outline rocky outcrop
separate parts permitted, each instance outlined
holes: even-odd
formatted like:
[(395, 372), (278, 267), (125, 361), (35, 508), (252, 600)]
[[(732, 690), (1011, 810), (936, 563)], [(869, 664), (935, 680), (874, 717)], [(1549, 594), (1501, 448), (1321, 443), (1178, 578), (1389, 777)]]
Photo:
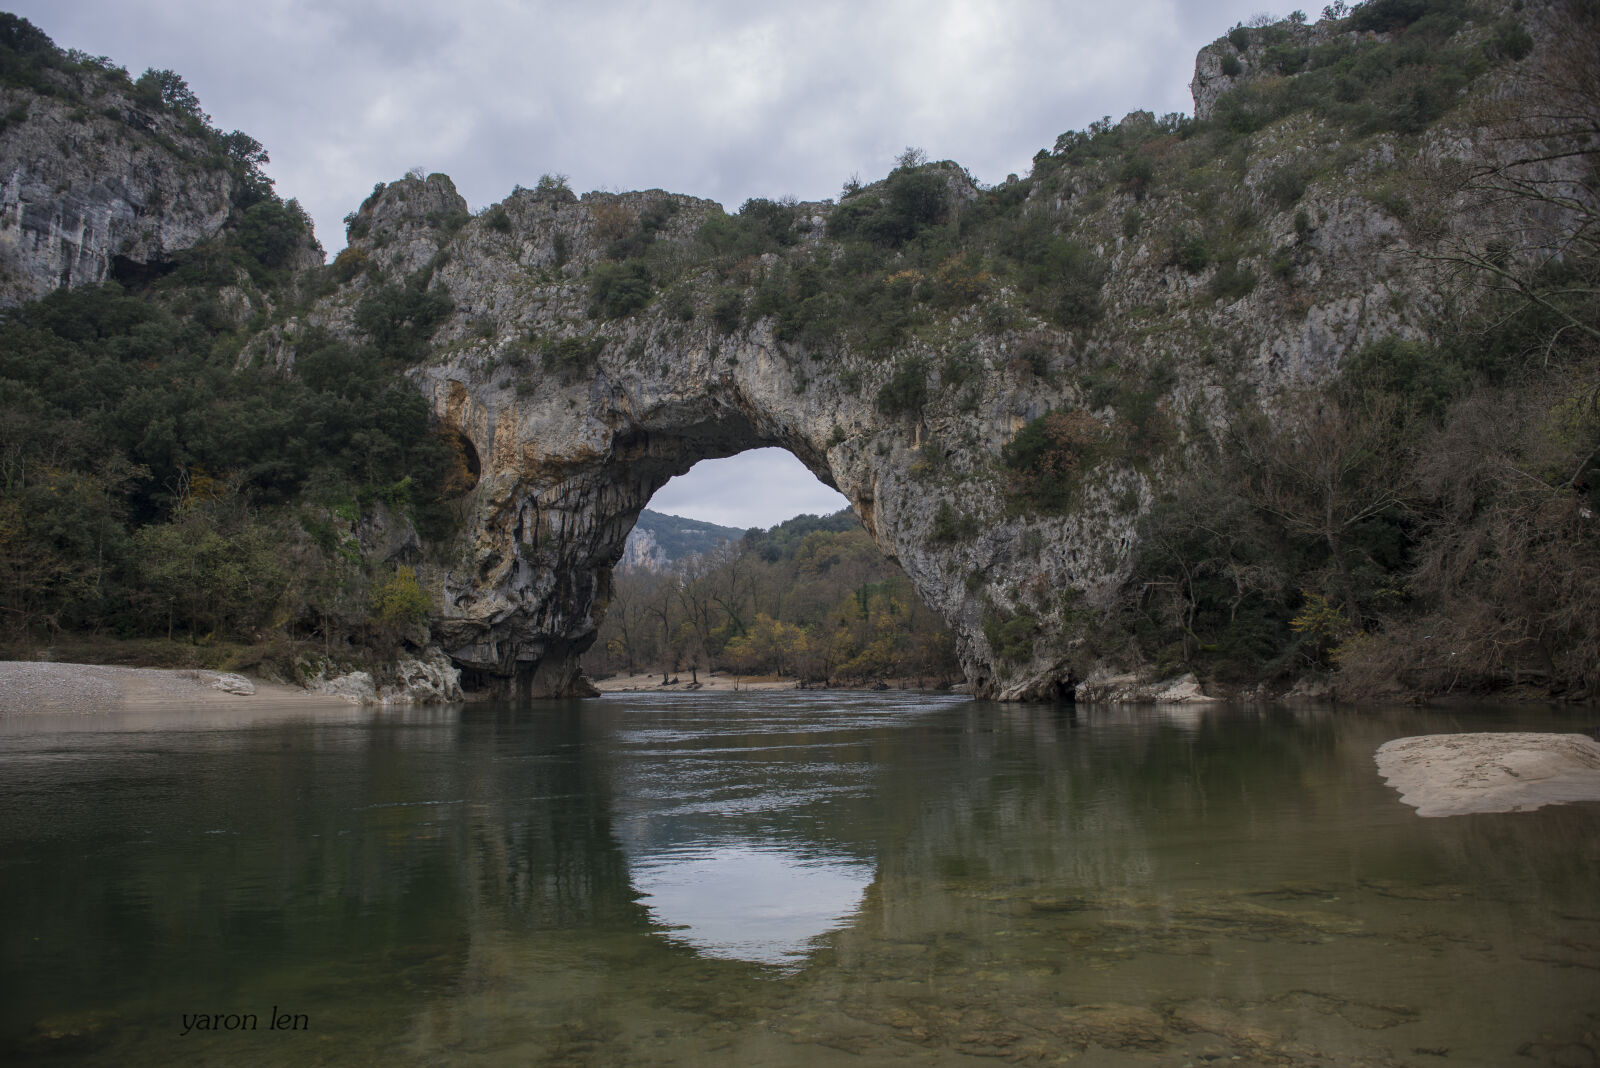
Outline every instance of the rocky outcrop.
[(618, 567), (622, 569), (636, 569), (654, 572), (665, 572), (670, 566), (670, 562), (658, 543), (653, 532), (636, 527), (629, 534), (625, 543), (624, 551), (618, 562)]
[[(842, 333), (811, 340), (762, 308), (773, 278), (818, 278), (849, 252), (825, 233), (833, 203), (782, 206), (784, 233), (746, 256), (708, 257), (697, 235), (720, 205), (663, 191), (575, 196), (554, 184), (516, 193), (474, 217), (448, 176), (415, 174), (379, 186), (349, 219), (349, 244), (332, 269), (338, 285), (302, 317), (270, 324), (239, 357), (293, 375), (296, 344), (316, 330), (390, 349), (462, 444), (477, 482), (459, 501), (460, 541), (430, 563), (409, 524), (378, 521), (357, 532), (364, 552), (415, 564), (439, 602), (431, 633), (472, 685), (508, 685), (539, 696), (585, 692), (577, 658), (593, 641), (629, 531), (657, 488), (698, 461), (775, 445), (847, 497), (869, 535), (954, 629), (959, 659), (975, 695), (1005, 699), (1071, 698), (1085, 680), (1129, 674), (1083, 646), (1086, 627), (1128, 581), (1141, 518), (1178, 465), (1172, 458), (1246, 402), (1271, 414), (1291, 387), (1326, 382), (1349, 352), (1382, 338), (1419, 338), (1459, 294), (1416, 253), (1437, 249), (1463, 206), (1426, 187), (1428, 174), (1482, 156), (1468, 117), (1402, 136), (1378, 132), (1342, 144), (1321, 120), (1303, 115), (1218, 134), (1227, 159), (1202, 158), (1158, 191), (1146, 187), (1155, 162), (1073, 150), (1087, 135), (1042, 155), (1034, 177), (987, 198), (955, 164), (926, 164), (901, 208), (957, 234), (974, 211), (1008, 212), (1016, 234), (1069, 248), (993, 280), (955, 256), (942, 265), (899, 263), (893, 227), (870, 238), (890, 271), (869, 284), (956, 293), (904, 336), (869, 351)], [(83, 82), (63, 94), (0, 93), (0, 304), (110, 277), (138, 278), (214, 235), (229, 221), (233, 177), (193, 117), (141, 111), (117, 79), (61, 69), (46, 76)], [(1021, 504), (1004, 457), (1019, 431), (1057, 413), (1088, 435), (1124, 435), (1134, 399), (1160, 439), (1082, 465), (1068, 503)], [(1196, 114), (1211, 115), (1224, 91), (1287, 76), (1299, 49), (1334, 33), (1332, 26), (1278, 26), (1271, 46), (1225, 38), (1196, 61)], [(1094, 314), (1072, 322), (1016, 290), (1092, 260)], [(416, 692), (454, 694), (454, 678), (432, 657), (395, 683), (349, 675), (325, 683), (366, 700)], [(1139, 112), (1124, 120), (1129, 143), (1175, 153), (1180, 131)], [(223, 291), (217, 304), (236, 323), (253, 314), (248, 294)], [(1518, 233), (1517, 221), (1480, 215), (1467, 223)], [(1407, 197), (1416, 190), (1437, 199), (1419, 213)], [(1132, 690), (1090, 681), (1084, 695)]]
[(44, 95), (21, 89), (0, 90), (0, 113), (8, 117), (0, 126), (0, 307), (38, 298), (57, 288), (98, 283), (117, 277), (132, 279), (169, 261), (173, 255), (216, 236), (230, 215), (234, 179), (226, 168), (212, 164), (213, 146), (171, 112), (142, 108), (103, 74), (48, 71), (46, 75), (62, 83), (62, 93)]
[(1143, 679), (1135, 674), (1112, 674), (1097, 672), (1077, 685), (1073, 698), (1079, 703), (1170, 704), (1208, 703), (1217, 699), (1205, 694), (1196, 676), (1191, 672), (1178, 677), (1152, 681)]
[[(414, 176), (377, 188), (352, 221), (348, 283), (309, 314), (310, 324), (350, 333), (361, 301), (384, 285), (449, 296), (454, 310), (433, 335), (433, 354), (411, 373), (441, 422), (471, 442), (482, 476), (460, 507), (466, 521), (457, 561), (432, 576), (442, 598), (433, 634), (475, 684), (508, 684), (540, 696), (582, 691), (577, 659), (593, 640), (630, 528), (656, 489), (700, 460), (772, 445), (789, 450), (823, 482), (843, 493), (882, 552), (902, 566), (926, 602), (949, 622), (973, 693), (1007, 700), (1070, 698), (1090, 673), (1125, 674), (1129, 665), (1103, 665), (1081, 644), (1086, 622), (1113, 599), (1128, 576), (1141, 518), (1169, 470), (1159, 456), (1106, 461), (1083, 473), (1070, 510), (1048, 515), (1017, 507), (1002, 461), (1004, 447), (1029, 422), (1058, 411), (1109, 429), (1120, 416), (1093, 385), (1090, 373), (1156, 392), (1177, 449), (1192, 429), (1219, 426), (1240, 393), (1270, 399), (1287, 388), (1326, 381), (1348, 352), (1385, 337), (1421, 337), (1452, 291), (1414, 252), (1440, 234), (1408, 226), (1404, 206), (1372, 189), (1476, 153), (1471, 131), (1436, 129), (1417, 139), (1375, 135), (1354, 146), (1323, 146), (1313, 168), (1301, 132), (1281, 126), (1263, 130), (1230, 165), (1232, 209), (1253, 228), (1233, 263), (1181, 264), (1171, 235), (1203, 224), (1204, 196), (1153, 198), (1087, 166), (1054, 185), (1035, 183), (1024, 210), (1063, 220), (1107, 268), (1100, 325), (1069, 331), (1030, 313), (1004, 288), (950, 313), (885, 357), (783, 337), (773, 316), (730, 324), (716, 309), (729, 296), (751, 303), (768, 273), (802, 269), (840, 254), (823, 232), (832, 204), (798, 204), (788, 247), (715, 268), (680, 267), (669, 291), (624, 314), (600, 306), (593, 280), (620, 263), (619, 241), (669, 264), (694, 263), (696, 231), (721, 209), (708, 201), (658, 191), (555, 197), (524, 189), (472, 219), (445, 175)], [(1110, 700), (1197, 700), (1196, 687), (1129, 684), (1081, 691)], [(957, 167), (941, 166), (951, 216), (958, 219), (977, 193)], [(926, 401), (898, 408), (881, 402), (883, 388), (908, 373), (925, 385)], [(296, 323), (263, 342), (258, 357), (284, 366)], [(1299, 166), (1306, 177), (1286, 196), (1281, 175)]]
[(310, 691), (354, 703), (385, 706), (458, 702), (463, 699), (459, 668), (435, 646), (415, 653), (398, 656), (376, 673), (368, 670), (342, 670), (330, 663), (317, 664), (305, 677), (302, 684)]

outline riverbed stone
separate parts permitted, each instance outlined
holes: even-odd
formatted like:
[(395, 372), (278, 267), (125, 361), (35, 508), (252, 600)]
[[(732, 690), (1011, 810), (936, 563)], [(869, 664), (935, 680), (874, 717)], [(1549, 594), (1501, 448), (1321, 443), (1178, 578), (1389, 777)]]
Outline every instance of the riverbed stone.
[(243, 696), (249, 696), (255, 694), (255, 684), (243, 676), (232, 673), (218, 673), (208, 672), (203, 674), (202, 678), (206, 680), (211, 688), (225, 693)]

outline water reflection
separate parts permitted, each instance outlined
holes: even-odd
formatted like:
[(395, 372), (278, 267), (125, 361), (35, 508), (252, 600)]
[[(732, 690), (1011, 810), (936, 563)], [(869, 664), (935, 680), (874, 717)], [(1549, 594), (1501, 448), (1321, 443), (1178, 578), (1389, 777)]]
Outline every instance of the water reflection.
[[(1421, 821), (1376, 776), (1371, 753), (1388, 738), (1460, 728), (1564, 729), (1555, 716), (1486, 712), (1206, 709), (1124, 711), (1006, 707), (895, 695), (634, 696), (597, 702), (233, 723), (139, 720), (0, 731), (0, 1042), (0, 1061), (67, 1055), (81, 1063), (352, 1061), (394, 1063), (812, 1064), (827, 1059), (978, 1056), (1026, 1061), (1092, 1050), (1085, 1063), (1149, 1065), (1236, 1058), (1285, 1064), (1412, 1063), (1416, 1050), (1450, 1049), (1454, 1063), (1567, 1063), (1600, 1026), (1599, 806)], [(310, 1036), (240, 1036), (206, 1048), (174, 1046), (180, 1012), (264, 1011), (272, 1005), (313, 1015)]]
[(874, 875), (870, 866), (847, 857), (809, 855), (755, 841), (727, 841), (694, 845), (631, 859), (631, 879), (659, 927), (707, 956), (799, 968), (818, 936), (841, 926), (855, 914)]

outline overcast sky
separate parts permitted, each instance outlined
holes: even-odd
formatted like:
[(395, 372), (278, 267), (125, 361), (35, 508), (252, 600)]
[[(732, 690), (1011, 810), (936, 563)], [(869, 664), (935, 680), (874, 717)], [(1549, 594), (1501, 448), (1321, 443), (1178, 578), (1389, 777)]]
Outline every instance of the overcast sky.
[[(539, 2), (458, 0), (454, 4), (365, 0), (0, 0), (67, 48), (110, 57), (136, 76), (148, 67), (173, 69), (184, 76), (219, 129), (242, 129), (266, 145), (279, 195), (300, 199), (330, 255), (344, 245), (342, 220), (379, 182), (395, 179), (414, 166), (449, 174), (475, 211), (548, 173), (566, 174), (575, 191), (661, 188), (716, 200), (732, 211), (750, 197), (834, 198), (847, 178), (882, 178), (905, 146), (921, 147), (931, 160), (954, 159), (985, 184), (1028, 171), (1033, 153), (1104, 115), (1193, 110), (1187, 87), (1197, 49), (1263, 9), (1259, 0), (984, 0), (816, 0), (778, 4), (741, 0)], [(736, 519), (686, 498), (675, 513), (736, 526), (769, 525), (799, 511), (832, 510), (819, 503), (773, 504), (771, 487), (795, 481), (757, 459), (754, 467), (771, 472), (731, 494), (749, 506)]]

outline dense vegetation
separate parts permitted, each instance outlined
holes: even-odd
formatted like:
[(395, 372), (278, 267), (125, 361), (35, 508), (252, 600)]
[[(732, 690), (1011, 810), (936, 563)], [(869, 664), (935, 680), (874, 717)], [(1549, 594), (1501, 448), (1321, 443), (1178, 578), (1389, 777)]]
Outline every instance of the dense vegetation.
[(62, 53), (25, 20), (0, 15), (0, 80), (58, 96), (127, 93), (144, 105), (174, 111), (198, 141), (216, 146), (217, 157), (196, 164), (229, 168), (234, 176), (233, 212), (219, 238), (159, 266), (140, 281), (64, 290), (0, 316), (0, 633), (10, 639), (84, 633), (132, 638), (156, 635), (214, 642), (257, 641), (269, 633), (311, 640), (326, 651), (398, 637), (420, 621), (428, 603), (411, 593), (416, 577), (369, 553), (381, 529), (413, 523), (425, 536), (442, 537), (451, 521), (442, 498), (471, 482), (459, 443), (431, 433), (426, 404), (397, 373), (409, 350), (383, 335), (384, 308), (371, 312), (370, 345), (350, 345), (313, 330), (300, 339), (294, 374), (235, 364), (246, 338), (266, 324), (271, 308), (293, 307), (316, 282), (290, 272), (295, 253), (311, 244), (309, 224), (296, 204), (280, 200), (258, 168), (267, 157), (247, 135), (213, 131), (181, 77), (157, 70), (134, 81), (108, 61)]
[(856, 682), (905, 677), (931, 684), (954, 681), (956, 669), (951, 632), (919, 600), (903, 572), (883, 557), (851, 512), (846, 510), (827, 517), (801, 516), (687, 560), (665, 574), (636, 569), (617, 572), (612, 600), (597, 643), (584, 662), (591, 674), (658, 672), (669, 678), (681, 671), (695, 679), (699, 670), (791, 675), (815, 682)]
[[(1510, 201), (1563, 220), (1549, 235), (1484, 235), (1474, 243), (1447, 242), (1418, 265), (1444, 268), (1480, 297), (1473, 313), (1435, 322), (1430, 342), (1386, 339), (1347, 356), (1335, 381), (1284, 399), (1272, 424), (1243, 410), (1222, 432), (1190, 442), (1175, 488), (1144, 518), (1142, 548), (1129, 599), (1095, 634), (1107, 647), (1133, 645), (1167, 669), (1183, 665), (1241, 682), (1330, 668), (1342, 693), (1466, 691), (1520, 685), (1577, 699), (1600, 694), (1600, 335), (1600, 95), (1588, 74), (1600, 66), (1600, 18), (1591, 7), (1570, 7), (1563, 42), (1534, 78), (1538, 113), (1487, 111), (1480, 117), (1494, 138), (1528, 144), (1526, 154), (1450, 176), (1419, 192), (1423, 210), (1440, 211), (1452, 199), (1467, 206)], [(1465, 5), (1409, 2), (1365, 4), (1350, 16), (1361, 27), (1394, 29), (1405, 14), (1417, 25), (1453, 25)], [(1517, 31), (1501, 23), (1489, 46), (1516, 55)]]

